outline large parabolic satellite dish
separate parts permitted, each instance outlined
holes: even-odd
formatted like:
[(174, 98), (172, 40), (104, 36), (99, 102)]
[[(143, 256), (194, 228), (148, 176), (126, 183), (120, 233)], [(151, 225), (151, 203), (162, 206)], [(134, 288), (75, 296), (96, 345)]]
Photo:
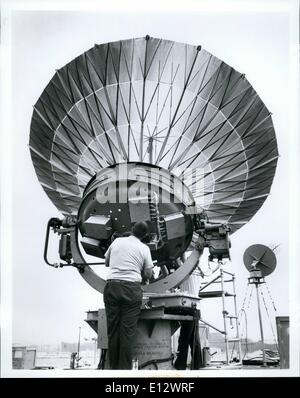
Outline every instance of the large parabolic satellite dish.
[(229, 224), (233, 232), (249, 221), (261, 206), (269, 193), (276, 167), (278, 155), (276, 139), (270, 113), (244, 75), (238, 72), (200, 47), (145, 36), (147, 37), (96, 45), (57, 71), (34, 106), (30, 135), (30, 148), (32, 160), (40, 183), (55, 206), (64, 214), (76, 214), (84, 189), (91, 178), (101, 169), (120, 162), (144, 162), (162, 167), (181, 177), (183, 172), (191, 168), (203, 171), (196, 182), (192, 178), (187, 184), (197, 204), (205, 209), (210, 220)]

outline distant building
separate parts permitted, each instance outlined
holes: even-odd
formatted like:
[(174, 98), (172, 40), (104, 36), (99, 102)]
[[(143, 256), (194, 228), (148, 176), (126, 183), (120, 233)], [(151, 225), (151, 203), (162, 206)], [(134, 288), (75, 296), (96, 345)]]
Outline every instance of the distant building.
[(17, 346), (13, 346), (12, 351), (12, 365), (13, 369), (34, 369), (35, 367), (36, 355), (36, 351), (37, 351), (35, 347)]
[[(72, 353), (73, 352), (77, 352), (78, 347), (78, 343), (61, 342), (60, 350), (63, 352), (68, 352)], [(84, 351), (88, 350), (90, 351), (94, 350), (95, 346), (95, 344), (93, 341), (89, 341), (85, 342), (84, 341), (80, 343), (80, 351)]]
[[(209, 339), (210, 347), (219, 348), (222, 350), (220, 351), (225, 351), (225, 341), (224, 336), (219, 333), (218, 333), (213, 332), (209, 334)], [(247, 338), (249, 339), (242, 338), (241, 341), (242, 351), (246, 350), (250, 353), (262, 349), (262, 345), (260, 341), (252, 341), (254, 340)], [(265, 341), (265, 349), (267, 349), (277, 351), (277, 345), (274, 343), (266, 343)], [(232, 347), (234, 343), (230, 343), (230, 347)]]

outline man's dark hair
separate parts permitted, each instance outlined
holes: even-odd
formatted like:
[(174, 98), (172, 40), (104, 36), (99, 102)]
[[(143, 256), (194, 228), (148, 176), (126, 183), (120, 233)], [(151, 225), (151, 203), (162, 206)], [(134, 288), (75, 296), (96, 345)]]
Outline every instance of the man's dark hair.
[(149, 231), (148, 226), (146, 222), (138, 222), (136, 223), (135, 223), (132, 229), (132, 232), (134, 236), (141, 240), (144, 238), (145, 238)]

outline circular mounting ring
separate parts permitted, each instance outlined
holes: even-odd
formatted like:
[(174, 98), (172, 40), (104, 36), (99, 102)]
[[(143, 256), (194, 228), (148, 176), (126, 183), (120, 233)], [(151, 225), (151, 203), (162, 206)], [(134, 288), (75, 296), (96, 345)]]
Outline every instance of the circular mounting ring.
[[(176, 287), (182, 283), (194, 270), (198, 263), (201, 253), (196, 247), (182, 266), (164, 278), (147, 285), (143, 285), (143, 291), (149, 293), (161, 293)], [(80, 271), (80, 274), (87, 283), (96, 290), (103, 294), (106, 282), (103, 278), (96, 274), (89, 265), (84, 265), (83, 271)], [(71, 240), (71, 249), (74, 262), (80, 264), (87, 264), (81, 253), (78, 243), (78, 230), (75, 226), (72, 232), (70, 232)]]

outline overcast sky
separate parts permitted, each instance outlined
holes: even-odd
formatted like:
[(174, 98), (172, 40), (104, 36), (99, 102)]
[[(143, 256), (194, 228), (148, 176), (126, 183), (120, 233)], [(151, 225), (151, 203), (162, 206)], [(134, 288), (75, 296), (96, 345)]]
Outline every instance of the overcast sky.
[[(288, 246), (289, 214), (286, 207), (290, 183), (288, 171), (289, 133), (289, 90), (292, 83), (289, 73), (289, 19), (286, 13), (173, 13), (125, 13), (17, 11), (12, 14), (13, 138), (14, 157), (13, 184), (13, 240), (15, 249), (13, 255), (13, 342), (29, 344), (77, 340), (79, 326), (83, 327), (82, 336), (90, 339), (95, 333), (84, 323), (85, 311), (94, 310), (102, 305), (102, 296), (87, 285), (74, 268), (56, 269), (47, 266), (43, 260), (43, 248), (46, 224), (50, 217), (61, 216), (44, 192), (37, 179), (31, 160), (28, 145), (32, 107), (57, 69), (96, 44), (146, 35), (199, 45), (227, 63), (246, 76), (273, 115), (280, 156), (271, 194), (262, 207), (250, 222), (232, 236), (232, 263), (226, 268), (236, 274), (239, 309), (246, 290), (248, 273), (244, 268), (242, 258), (245, 248), (254, 243), (272, 245), (281, 244), (276, 254), (278, 262), (276, 271), (267, 278), (267, 283), (277, 306), (277, 315), (288, 315), (289, 250)], [(220, 304), (207, 301), (202, 303), (203, 318), (220, 326), (222, 322)], [(248, 313), (249, 338), (259, 338), (258, 323), (254, 296), (251, 309)], [(273, 340), (270, 326), (265, 322), (267, 340)], [(274, 319), (274, 310), (269, 306), (270, 316)], [(55, 257), (57, 249), (53, 249), (50, 254)]]

